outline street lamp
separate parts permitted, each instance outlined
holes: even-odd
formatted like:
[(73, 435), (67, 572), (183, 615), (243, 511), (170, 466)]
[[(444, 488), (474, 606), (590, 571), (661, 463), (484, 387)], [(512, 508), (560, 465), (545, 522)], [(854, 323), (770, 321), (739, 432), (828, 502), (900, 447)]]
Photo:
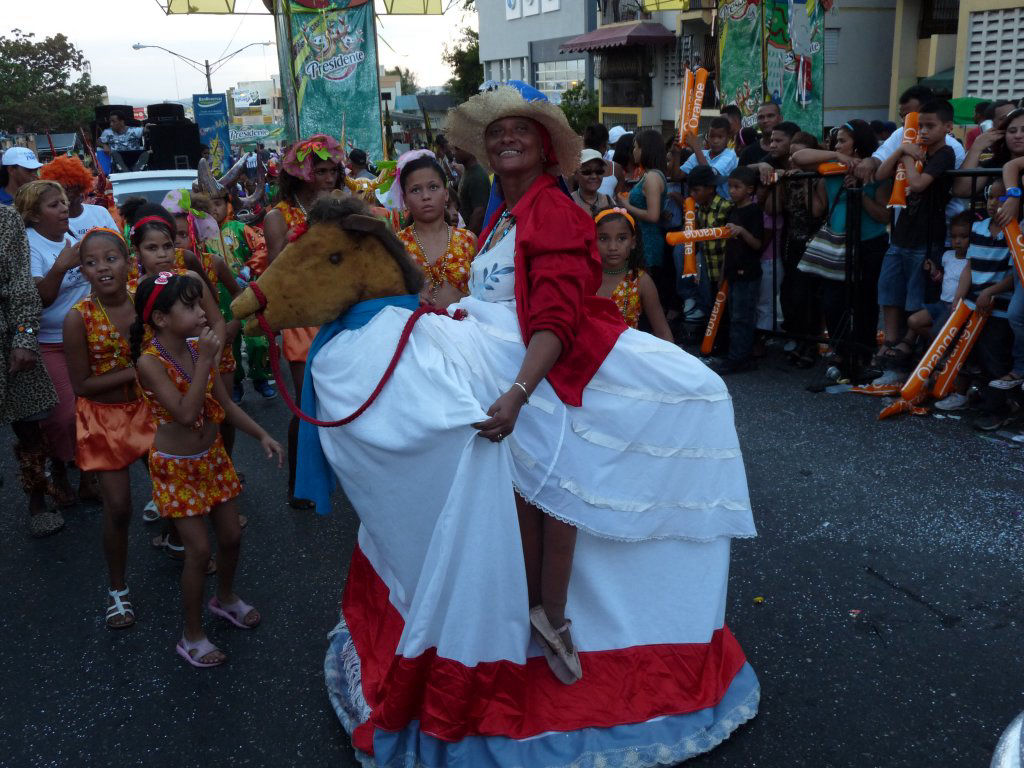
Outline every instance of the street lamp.
[(247, 45), (211, 63), (208, 59), (200, 62), (158, 45), (149, 45), (138, 43), (132, 45), (133, 50), (139, 50), (147, 48), (157, 48), (184, 61), (190, 66), (205, 75), (208, 93), (213, 94), (211, 78), (212, 73), (216, 71), (225, 63), (239, 53), (253, 46), (271, 46), (273, 42), (255, 42)]

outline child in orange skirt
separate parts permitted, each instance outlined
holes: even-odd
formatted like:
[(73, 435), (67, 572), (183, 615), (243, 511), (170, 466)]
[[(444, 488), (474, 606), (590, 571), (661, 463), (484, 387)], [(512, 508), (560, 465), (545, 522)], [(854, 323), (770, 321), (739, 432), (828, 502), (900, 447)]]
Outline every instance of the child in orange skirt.
[[(205, 517), (212, 517), (218, 544), (218, 587), (208, 606), (211, 612), (242, 629), (251, 629), (261, 621), (257, 610), (240, 599), (232, 590), (240, 549), (241, 528), (234, 500), (242, 491), (218, 427), (225, 420), (260, 441), (268, 459), (277, 455), (279, 467), (283, 461), (282, 447), (232, 401), (215, 367), (224, 347), (221, 338), (207, 324), (207, 315), (200, 301), (205, 289), (198, 277), (162, 272), (141, 280), (135, 299), (137, 319), (131, 330), (131, 351), (145, 399), (158, 428), (149, 458), (154, 500), (162, 517), (172, 520), (185, 548), (185, 562), (181, 580), (185, 618), (184, 631), (175, 651), (191, 665), (203, 668), (221, 665), (228, 657), (208, 640), (202, 628), (201, 607), (205, 573), (210, 553)], [(145, 331), (152, 331), (152, 338), (144, 343)]]
[(128, 628), (136, 619), (125, 580), (128, 532), (131, 515), (130, 465), (148, 453), (156, 431), (145, 403), (140, 396), (128, 342), (129, 331), (136, 318), (134, 304), (127, 288), (129, 264), (127, 246), (119, 232), (105, 228), (89, 229), (80, 242), (81, 273), (91, 286), (91, 294), (74, 305), (64, 320), (64, 346), (70, 381), (76, 396), (76, 463), (80, 470), (98, 472), (104, 511), (103, 542), (110, 582), (106, 624), (111, 629)]

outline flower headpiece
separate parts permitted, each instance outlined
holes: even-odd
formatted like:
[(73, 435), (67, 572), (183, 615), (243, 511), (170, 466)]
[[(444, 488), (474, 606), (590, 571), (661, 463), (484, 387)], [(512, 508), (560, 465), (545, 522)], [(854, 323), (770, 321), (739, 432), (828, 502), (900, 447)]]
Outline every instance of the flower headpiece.
[(339, 141), (325, 134), (316, 134), (292, 145), (285, 154), (282, 164), (283, 170), (291, 175), (310, 183), (314, 180), (313, 169), (314, 163), (318, 161), (331, 161), (340, 165), (344, 158), (344, 153)]
[(168, 285), (170, 279), (174, 277), (173, 273), (166, 271), (161, 271), (154, 280), (154, 286), (153, 290), (148, 298), (142, 314), (142, 320), (144, 324), (149, 321), (155, 301), (164, 288)]
[(594, 220), (596, 226), (604, 218), (611, 215), (621, 215), (628, 221), (634, 231), (636, 230), (636, 223), (633, 217), (626, 209), (619, 207), (613, 207), (601, 211), (596, 215)]

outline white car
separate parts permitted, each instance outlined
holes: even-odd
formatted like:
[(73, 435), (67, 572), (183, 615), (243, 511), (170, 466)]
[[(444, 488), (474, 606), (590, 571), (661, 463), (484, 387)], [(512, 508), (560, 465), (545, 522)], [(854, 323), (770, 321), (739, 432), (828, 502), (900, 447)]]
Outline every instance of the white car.
[(141, 196), (154, 203), (161, 204), (167, 192), (177, 189), (191, 189), (197, 178), (197, 170), (161, 170), (119, 173), (109, 175), (116, 204), (121, 205), (124, 200), (130, 197)]

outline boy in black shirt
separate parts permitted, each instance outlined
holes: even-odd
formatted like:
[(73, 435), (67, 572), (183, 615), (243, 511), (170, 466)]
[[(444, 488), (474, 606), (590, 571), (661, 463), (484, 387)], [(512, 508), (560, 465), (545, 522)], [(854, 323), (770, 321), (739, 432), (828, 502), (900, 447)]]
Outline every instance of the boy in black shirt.
[(733, 206), (727, 216), (727, 226), (732, 236), (726, 243), (723, 278), (730, 283), (728, 302), (730, 322), (728, 358), (714, 369), (722, 376), (752, 368), (752, 354), (755, 332), (757, 300), (760, 288), (761, 269), (760, 258), (763, 242), (763, 212), (754, 200), (758, 174), (751, 168), (741, 166), (730, 172), (728, 184)]
[[(926, 259), (939, 264), (945, 241), (945, 210), (951, 196), (952, 179), (944, 174), (955, 167), (955, 153), (946, 143), (946, 136), (952, 128), (953, 111), (947, 101), (935, 100), (924, 104), (919, 113), (919, 134), (924, 146), (901, 144), (879, 168), (875, 177), (881, 180), (894, 176), (899, 164), (905, 169), (907, 181), (907, 200), (905, 209), (900, 212), (892, 230), (892, 241), (882, 265), (878, 288), (879, 303), (882, 307), (885, 330), (885, 347), (881, 354), (882, 364), (889, 369), (904, 367), (908, 362), (914, 338), (904, 338), (906, 316), (924, 306), (925, 280), (923, 265)], [(922, 170), (917, 170), (916, 161), (924, 162)]]

